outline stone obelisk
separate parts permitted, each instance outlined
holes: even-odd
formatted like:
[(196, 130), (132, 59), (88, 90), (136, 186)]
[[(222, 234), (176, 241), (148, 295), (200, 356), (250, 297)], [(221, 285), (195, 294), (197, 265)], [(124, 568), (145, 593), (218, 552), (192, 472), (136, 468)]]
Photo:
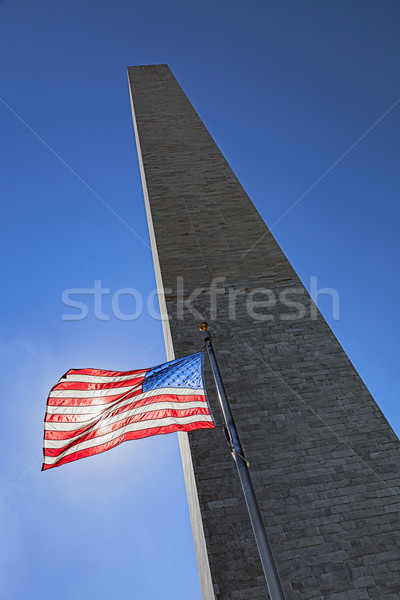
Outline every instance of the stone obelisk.
[[(225, 384), (248, 461), (264, 519), (288, 600), (360, 600), (365, 599), (390, 600), (400, 599), (400, 443), (352, 365), (166, 64), (128, 68), (134, 124), (168, 359), (201, 350), (200, 321), (208, 320)], [(204, 600), (266, 600), (268, 595), (234, 463), (221, 428), (179, 435), (202, 592)], [(209, 398), (218, 424), (222, 423), (212, 392)]]

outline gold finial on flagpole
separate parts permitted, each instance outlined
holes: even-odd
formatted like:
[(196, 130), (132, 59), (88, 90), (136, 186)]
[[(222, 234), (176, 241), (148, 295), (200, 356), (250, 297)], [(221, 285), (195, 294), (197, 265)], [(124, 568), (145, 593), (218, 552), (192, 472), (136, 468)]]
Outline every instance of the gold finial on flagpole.
[(208, 330), (208, 324), (205, 322), (204, 322), (199, 326), (200, 330), (201, 331), (203, 331), (204, 332)]

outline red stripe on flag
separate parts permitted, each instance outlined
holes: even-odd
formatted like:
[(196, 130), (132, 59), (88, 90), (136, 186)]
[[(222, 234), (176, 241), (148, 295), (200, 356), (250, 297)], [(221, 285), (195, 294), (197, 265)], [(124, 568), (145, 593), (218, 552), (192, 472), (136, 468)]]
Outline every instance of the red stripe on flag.
[[(179, 418), (193, 416), (210, 415), (207, 406), (203, 408), (199, 407), (194, 408), (176, 409), (167, 408), (169, 409), (156, 410), (129, 416), (124, 418), (124, 417), (114, 423), (107, 425), (100, 425), (103, 419), (100, 418), (84, 427), (71, 431), (55, 431), (51, 430), (45, 431), (45, 440), (65, 440), (66, 444), (62, 447), (57, 449), (45, 448), (45, 455), (52, 456), (56, 456), (71, 446), (95, 438), (105, 435), (133, 423), (148, 421), (170, 417), (173, 418)], [(68, 440), (72, 441), (68, 444)]]
[(109, 382), (105, 383), (69, 381), (61, 381), (53, 387), (50, 393), (51, 398), (51, 392), (59, 390), (100, 390), (117, 389), (121, 387), (135, 386), (140, 384), (144, 380), (144, 376), (139, 377), (115, 382)]
[(177, 424), (138, 431), (136, 432), (130, 432), (123, 434), (117, 438), (109, 441), (109, 442), (70, 454), (51, 465), (47, 464), (42, 464), (42, 470), (46, 470), (52, 468), (57, 467), (63, 464), (101, 453), (115, 447), (116, 446), (125, 441), (149, 437), (154, 435), (172, 433), (178, 431), (191, 431), (197, 429), (215, 428), (214, 423), (206, 421), (204, 422), (198, 422), (187, 424)]
[(96, 369), (92, 369), (88, 368), (89, 369), (72, 369), (68, 371), (64, 376), (71, 375), (88, 375), (104, 377), (114, 377), (134, 375), (140, 373), (145, 373), (151, 369), (138, 369), (130, 371), (121, 371), (123, 372), (115, 371), (109, 371)]

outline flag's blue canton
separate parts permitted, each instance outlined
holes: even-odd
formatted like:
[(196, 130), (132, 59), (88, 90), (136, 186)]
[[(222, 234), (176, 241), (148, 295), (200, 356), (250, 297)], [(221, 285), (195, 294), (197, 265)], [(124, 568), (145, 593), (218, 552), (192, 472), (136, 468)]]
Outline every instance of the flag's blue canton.
[(203, 386), (201, 370), (201, 364), (202, 352), (195, 354), (160, 365), (149, 370), (146, 374), (143, 383), (143, 392), (159, 388), (180, 388), (190, 388), (203, 390)]

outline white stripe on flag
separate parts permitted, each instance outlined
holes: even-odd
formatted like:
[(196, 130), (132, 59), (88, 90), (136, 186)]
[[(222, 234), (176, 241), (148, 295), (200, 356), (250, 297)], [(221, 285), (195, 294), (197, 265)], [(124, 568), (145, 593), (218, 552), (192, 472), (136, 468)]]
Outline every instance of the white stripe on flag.
[(85, 374), (68, 374), (64, 377), (60, 379), (58, 383), (70, 382), (91, 383), (108, 383), (119, 382), (127, 380), (139, 378), (145, 375), (146, 371), (141, 371), (130, 375), (118, 376), (101, 376)]
[(85, 398), (102, 397), (120, 395), (131, 392), (141, 388), (141, 382), (138, 384), (129, 386), (109, 388), (103, 389), (83, 390), (75, 389), (66, 389), (54, 390), (50, 392), (49, 398)]
[[(133, 416), (150, 412), (164, 410), (183, 410), (201, 408), (209, 409), (205, 400), (203, 401), (181, 402), (175, 402), (171, 401), (165, 402), (157, 402), (131, 409), (110, 417), (105, 414), (100, 423), (93, 417), (89, 420), (70, 423), (58, 422), (45, 422), (45, 431), (70, 431), (79, 430), (85, 427), (89, 427), (92, 422), (92, 430), (102, 429), (102, 427), (107, 426), (119, 421), (124, 420)], [(54, 440), (61, 446), (65, 445), (74, 439), (72, 432), (70, 438), (61, 440)], [(45, 440), (44, 447), (57, 447), (46, 445), (51, 440)], [(97, 416), (102, 417), (101, 413)]]
[[(144, 398), (155, 397), (162, 395), (176, 395), (180, 396), (191, 395), (204, 395), (204, 391), (203, 388), (199, 389), (185, 388), (159, 388), (154, 390), (150, 390), (133, 396), (124, 400), (120, 397), (113, 401), (107, 404), (96, 404), (94, 403), (88, 406), (63, 406), (47, 405), (47, 414), (64, 414), (69, 415), (92, 414), (100, 414), (106, 407), (108, 411), (112, 407), (117, 405), (121, 407), (127, 404), (133, 403)], [(97, 393), (96, 398), (103, 398), (103, 390), (98, 390)]]

